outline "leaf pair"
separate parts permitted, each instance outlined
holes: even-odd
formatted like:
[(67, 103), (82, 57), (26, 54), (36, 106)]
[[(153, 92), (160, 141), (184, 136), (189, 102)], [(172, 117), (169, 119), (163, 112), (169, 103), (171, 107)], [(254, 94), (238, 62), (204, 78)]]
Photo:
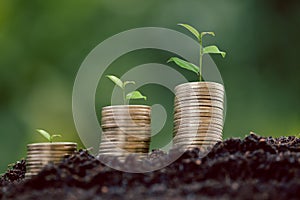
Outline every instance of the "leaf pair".
[(46, 131), (41, 129), (37, 129), (36, 131), (41, 135), (48, 140), (48, 142), (52, 143), (54, 138), (59, 137), (63, 137), (61, 135), (57, 134), (52, 135), (50, 134)]
[[(187, 24), (177, 24), (185, 28), (189, 31), (198, 39), (201, 46), (202, 46), (202, 42), (203, 36), (208, 35), (215, 36), (215, 33), (213, 32), (203, 32), (199, 33), (195, 28)], [(208, 46), (203, 48), (203, 54), (221, 54), (223, 58), (226, 56), (226, 52), (220, 51), (218, 47), (214, 45), (210, 46)]]
[(195, 28), (187, 24), (177, 24), (185, 28), (193, 34), (197, 39), (200, 45), (200, 55), (199, 66), (176, 57), (173, 57), (168, 60), (168, 64), (169, 62), (173, 62), (182, 68), (189, 70), (199, 75), (199, 79), (201, 82), (202, 78), (202, 71), (203, 55), (208, 54), (220, 54), (223, 58), (226, 56), (226, 52), (220, 51), (218, 47), (214, 45), (211, 46), (203, 47), (202, 41), (203, 43), (203, 36), (208, 35), (215, 36), (215, 33), (213, 32), (203, 32), (199, 33)]
[(199, 41), (203, 38), (204, 35), (210, 35), (215, 36), (215, 33), (213, 32), (203, 32), (199, 33), (195, 28), (187, 24), (178, 24), (178, 25), (183, 27), (190, 31)]
[(126, 85), (131, 84), (135, 84), (135, 82), (133, 81), (124, 81), (124, 82), (122, 81), (117, 77), (113, 75), (107, 75), (106, 77), (110, 79), (112, 81), (119, 87), (121, 88), (123, 92), (123, 95), (124, 105), (126, 100), (137, 99), (142, 99), (147, 100), (147, 97), (143, 95), (138, 91), (133, 91), (125, 95), (125, 89)]

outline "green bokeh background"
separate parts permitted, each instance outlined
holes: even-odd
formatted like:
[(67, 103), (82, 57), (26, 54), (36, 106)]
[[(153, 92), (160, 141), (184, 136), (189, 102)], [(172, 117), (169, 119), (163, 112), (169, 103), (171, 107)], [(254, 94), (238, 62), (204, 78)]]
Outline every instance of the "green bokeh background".
[[(216, 44), (228, 53), (226, 60), (217, 55), (213, 57), (223, 77), (227, 94), (227, 115), (224, 131), (224, 138), (233, 137), (242, 137), (252, 131), (265, 136), (296, 135), (300, 132), (300, 77), (299, 53), (300, 39), (300, 0), (223, 0), (202, 1), (198, 0), (101, 0), (69, 0), (53, 1), (31, 0), (26, 1), (16, 0), (0, 0), (0, 130), (1, 134), (0, 145), (0, 172), (4, 171), (8, 164), (25, 157), (27, 143), (42, 141), (41, 137), (34, 132), (35, 128), (43, 128), (51, 132), (64, 134), (63, 140), (80, 142), (72, 117), (72, 88), (77, 71), (87, 54), (102, 41), (115, 34), (133, 28), (153, 26), (169, 28), (188, 33), (175, 24), (181, 22), (191, 24), (203, 31), (214, 31), (218, 37), (213, 38), (207, 37), (205, 44)], [(108, 72), (121, 75), (134, 66), (145, 63), (155, 62), (164, 64), (170, 53), (152, 50), (132, 52), (120, 58), (111, 66)], [(160, 99), (171, 111), (172, 107), (172, 94), (159, 87), (145, 87), (140, 89), (158, 103)], [(106, 93), (110, 93), (114, 85), (103, 79), (100, 84), (105, 86), (103, 93), (96, 95), (97, 110), (109, 103)], [(172, 124), (168, 125), (163, 131), (166, 136), (171, 132)], [(192, 73), (182, 71), (189, 80), (195, 79)]]

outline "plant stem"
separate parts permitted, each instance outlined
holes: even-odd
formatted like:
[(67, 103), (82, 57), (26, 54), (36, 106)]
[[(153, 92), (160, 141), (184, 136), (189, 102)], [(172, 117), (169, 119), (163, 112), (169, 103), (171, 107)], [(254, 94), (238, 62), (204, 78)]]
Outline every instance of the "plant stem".
[(125, 90), (125, 86), (122, 90), (123, 96), (123, 104), (126, 105), (126, 99)]
[(199, 41), (200, 47), (200, 51), (199, 66), (199, 80), (201, 83), (202, 79), (202, 68), (203, 56), (203, 52), (202, 39), (202, 35), (200, 35)]

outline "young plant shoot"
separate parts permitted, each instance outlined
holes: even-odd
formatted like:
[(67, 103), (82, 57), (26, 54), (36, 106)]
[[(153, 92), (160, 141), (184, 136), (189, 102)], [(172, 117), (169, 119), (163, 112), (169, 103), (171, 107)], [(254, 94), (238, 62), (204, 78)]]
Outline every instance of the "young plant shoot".
[(50, 134), (46, 131), (41, 129), (37, 129), (36, 131), (41, 135), (48, 140), (49, 143), (52, 143), (54, 138), (59, 137), (63, 137), (61, 135), (57, 134), (52, 135)]
[(110, 79), (113, 82), (119, 87), (122, 89), (123, 100), (123, 104), (126, 105), (126, 104), (129, 100), (136, 99), (142, 99), (147, 100), (147, 97), (143, 95), (138, 91), (133, 91), (129, 93), (126, 94), (126, 93), (125, 89), (128, 84), (135, 84), (135, 82), (133, 81), (126, 81), (122, 82), (119, 78), (113, 75), (107, 75), (106, 77)]
[(205, 47), (203, 47), (203, 37), (206, 35), (216, 36), (214, 32), (203, 32), (199, 33), (195, 28), (187, 24), (177, 24), (185, 28), (189, 31), (196, 37), (198, 42), (200, 46), (200, 53), (199, 66), (181, 59), (177, 57), (173, 57), (168, 60), (168, 62), (173, 62), (179, 66), (185, 69), (192, 71), (198, 75), (199, 77), (199, 81), (203, 81), (202, 73), (203, 57), (206, 54), (218, 54), (222, 55), (223, 59), (226, 55), (226, 53), (222, 51), (220, 51), (218, 47), (214, 45)]

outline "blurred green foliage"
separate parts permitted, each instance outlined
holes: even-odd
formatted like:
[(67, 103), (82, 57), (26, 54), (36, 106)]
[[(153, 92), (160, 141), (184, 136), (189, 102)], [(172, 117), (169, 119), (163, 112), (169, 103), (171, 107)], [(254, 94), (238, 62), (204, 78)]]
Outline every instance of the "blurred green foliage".
[[(63, 140), (80, 142), (72, 119), (72, 87), (78, 69), (87, 54), (100, 42), (113, 35), (132, 28), (152, 26), (170, 28), (184, 32), (175, 25), (180, 22), (191, 24), (201, 31), (212, 30), (219, 36), (217, 40), (208, 38), (205, 45), (217, 41), (218, 45), (228, 52), (226, 59), (213, 56), (223, 77), (227, 94), (227, 115), (223, 138), (242, 136), (252, 131), (262, 135), (297, 135), (300, 131), (300, 81), (299, 77), (300, 69), (298, 51), (300, 40), (300, 4), (298, 0), (245, 0), (211, 1), (187, 0), (119, 0), (75, 0), (48, 1), (36, 0), (23, 1), (19, 0), (0, 0), (0, 129), (1, 133), (0, 148), (0, 171), (4, 171), (7, 165), (25, 156), (27, 143), (43, 140), (35, 131), (36, 128), (43, 128), (50, 132), (60, 133), (64, 134)], [(107, 72), (121, 75), (129, 68), (140, 64), (151, 62), (165, 63), (171, 53), (147, 50), (142, 52), (133, 52), (118, 59)], [(168, 112), (172, 112), (173, 95), (160, 88), (151, 88), (146, 86), (140, 89), (149, 97), (149, 101), (164, 104), (167, 108)], [(97, 94), (97, 111), (108, 102), (109, 96)], [(104, 92), (110, 93), (113, 86), (104, 80), (100, 84), (105, 84)], [(168, 119), (168, 123), (163, 132), (171, 133), (172, 121)], [(193, 73), (180, 71), (192, 81)], [(127, 66), (115, 70), (114, 66)]]

